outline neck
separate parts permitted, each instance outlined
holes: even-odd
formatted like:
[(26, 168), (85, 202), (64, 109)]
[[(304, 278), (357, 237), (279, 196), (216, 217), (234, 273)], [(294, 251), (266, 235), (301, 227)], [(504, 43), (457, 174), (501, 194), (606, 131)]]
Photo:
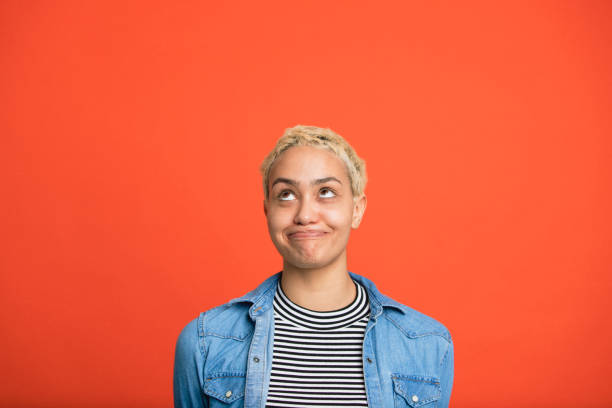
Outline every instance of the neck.
[(340, 309), (348, 305), (356, 298), (356, 288), (348, 273), (346, 261), (346, 250), (335, 261), (325, 267), (308, 269), (298, 267), (284, 262), (280, 285), (285, 294), (291, 301), (300, 306), (315, 311), (328, 311)]

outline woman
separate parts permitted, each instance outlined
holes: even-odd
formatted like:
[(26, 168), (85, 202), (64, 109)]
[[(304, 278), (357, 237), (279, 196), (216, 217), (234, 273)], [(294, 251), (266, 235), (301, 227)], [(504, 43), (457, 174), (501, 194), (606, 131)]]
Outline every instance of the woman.
[(440, 323), (380, 293), (371, 281), (347, 270), (347, 245), (351, 229), (358, 228), (366, 207), (365, 185), (367, 180), (364, 163), (342, 137), (330, 130), (309, 126), (297, 126), (287, 130), (261, 165), (265, 198), (263, 203), (270, 237), (283, 259), (282, 271), (270, 277), (249, 293), (201, 314), (183, 329), (176, 344), (174, 375), (174, 399), (176, 408), (197, 407), (410, 407), (439, 408), (448, 406), (452, 387), (454, 363), (453, 344), (448, 330)]

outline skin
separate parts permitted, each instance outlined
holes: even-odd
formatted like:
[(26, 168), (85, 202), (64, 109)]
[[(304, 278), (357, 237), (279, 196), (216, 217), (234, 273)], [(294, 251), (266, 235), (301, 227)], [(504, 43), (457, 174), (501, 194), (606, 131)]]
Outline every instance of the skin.
[(365, 193), (354, 200), (345, 163), (331, 151), (311, 146), (295, 146), (284, 152), (276, 161), (270, 171), (268, 198), (264, 200), (264, 212), (266, 216), (270, 237), (283, 259), (283, 272), (281, 278), (282, 289), (291, 300), (302, 307), (317, 311), (337, 310), (351, 303), (356, 295), (356, 289), (347, 271), (347, 246), (351, 230), (358, 228), (364, 213), (367, 201)]

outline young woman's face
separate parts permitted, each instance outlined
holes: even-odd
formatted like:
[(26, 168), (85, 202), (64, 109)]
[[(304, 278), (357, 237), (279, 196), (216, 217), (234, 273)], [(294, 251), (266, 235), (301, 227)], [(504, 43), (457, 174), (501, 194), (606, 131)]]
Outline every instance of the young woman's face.
[(344, 163), (331, 151), (309, 146), (296, 146), (285, 151), (277, 160), (271, 169), (269, 181), (269, 197), (264, 202), (264, 211), (266, 215), (269, 233), (274, 244), (286, 263), (299, 268), (319, 268), (330, 264), (345, 255), (351, 228), (357, 228), (361, 220), (366, 204), (365, 194), (354, 202), (349, 177)]

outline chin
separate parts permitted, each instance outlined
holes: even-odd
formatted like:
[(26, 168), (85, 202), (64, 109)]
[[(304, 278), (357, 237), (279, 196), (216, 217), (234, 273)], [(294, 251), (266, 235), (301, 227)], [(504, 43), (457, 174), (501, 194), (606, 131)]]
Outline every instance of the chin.
[(284, 263), (289, 264), (297, 268), (304, 269), (314, 269), (319, 268), (326, 265), (325, 264), (325, 263), (317, 260), (303, 259), (286, 259)]
[(294, 255), (292, 256), (283, 257), (285, 263), (301, 269), (315, 269), (324, 267), (332, 263), (334, 258), (327, 259), (320, 256), (309, 257), (307, 256), (296, 256)]

